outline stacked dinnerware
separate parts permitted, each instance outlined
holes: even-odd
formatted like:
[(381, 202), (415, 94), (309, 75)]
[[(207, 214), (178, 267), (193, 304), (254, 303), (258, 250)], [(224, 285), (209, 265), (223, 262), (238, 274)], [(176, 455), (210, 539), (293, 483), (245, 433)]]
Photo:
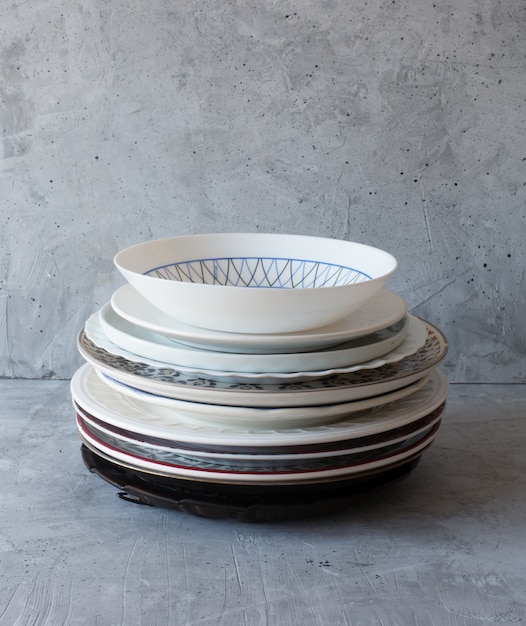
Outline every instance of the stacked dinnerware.
[(147, 242), (120, 251), (114, 262), (127, 280), (106, 305), (89, 317), (79, 335), (78, 348), (86, 362), (72, 377), (71, 390), (86, 467), (120, 489), (120, 496), (136, 502), (169, 507), (208, 517), (232, 517), (251, 521), (306, 516), (341, 509), (379, 488), (408, 476), (437, 435), (448, 389), (448, 380), (439, 367), (447, 352), (447, 340), (434, 325), (409, 313), (404, 299), (384, 286), (396, 269), (396, 259), (382, 250), (350, 242), (305, 236), (233, 233), (183, 236)]

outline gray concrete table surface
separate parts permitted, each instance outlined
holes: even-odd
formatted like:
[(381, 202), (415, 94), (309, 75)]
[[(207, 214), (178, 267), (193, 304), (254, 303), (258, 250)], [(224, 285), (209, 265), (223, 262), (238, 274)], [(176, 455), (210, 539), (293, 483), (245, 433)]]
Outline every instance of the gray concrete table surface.
[(87, 471), (82, 463), (67, 381), (0, 380), (0, 465), (1, 487), (0, 528), (0, 626), (53, 625), (271, 625), (402, 625), (448, 625), (455, 626), (526, 623), (526, 385), (452, 385), (439, 437), (410, 477), (360, 504), (334, 515), (295, 521), (253, 524), (200, 518), (175, 511), (126, 503), (115, 496), (118, 490)]

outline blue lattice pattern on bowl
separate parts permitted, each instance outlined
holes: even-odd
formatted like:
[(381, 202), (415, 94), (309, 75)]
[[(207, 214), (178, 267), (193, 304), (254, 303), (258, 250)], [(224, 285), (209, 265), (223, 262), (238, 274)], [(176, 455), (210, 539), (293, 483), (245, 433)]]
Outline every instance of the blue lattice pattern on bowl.
[(170, 280), (203, 284), (241, 287), (296, 289), (301, 288), (319, 288), (349, 285), (372, 279), (368, 274), (342, 265), (299, 259), (268, 257), (227, 257), (223, 258), (197, 259), (167, 265), (146, 271), (145, 275)]

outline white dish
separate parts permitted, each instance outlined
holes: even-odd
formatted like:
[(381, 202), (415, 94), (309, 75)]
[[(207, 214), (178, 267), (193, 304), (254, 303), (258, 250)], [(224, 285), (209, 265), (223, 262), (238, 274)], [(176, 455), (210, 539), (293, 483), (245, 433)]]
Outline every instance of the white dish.
[[(364, 361), (358, 357), (370, 356), (371, 350), (368, 346), (357, 346), (352, 342), (326, 350), (309, 353), (295, 353), (254, 355), (214, 352), (183, 345), (166, 347), (175, 361), (165, 361), (138, 354), (122, 347), (109, 340), (97, 315), (90, 317), (85, 326), (86, 335), (97, 347), (102, 348), (111, 354), (125, 358), (129, 361), (150, 364), (160, 369), (167, 370), (172, 369), (188, 375), (239, 382), (260, 382), (266, 384), (288, 380), (299, 380), (380, 367), (385, 364), (397, 362), (414, 353), (423, 346), (427, 337), (427, 329), (423, 321), (413, 316), (409, 316), (398, 332), (394, 332), (386, 339), (380, 339), (371, 349), (382, 354)], [(151, 355), (156, 355), (156, 344), (151, 344)]]
[(160, 312), (143, 297), (130, 285), (126, 285), (116, 290), (111, 299), (111, 306), (119, 316), (136, 325), (173, 338), (180, 342), (209, 349), (241, 353), (274, 353), (311, 351), (337, 344), (382, 330), (400, 321), (407, 313), (407, 306), (403, 298), (394, 293), (384, 289), (348, 317), (329, 326), (302, 332), (279, 334), (263, 334), (229, 333), (203, 329), (179, 322)]
[(228, 469), (217, 469), (217, 464), (210, 464), (210, 469), (197, 469), (145, 458), (137, 454), (129, 454), (113, 447), (108, 446), (88, 433), (85, 429), (79, 430), (79, 434), (84, 443), (96, 451), (100, 451), (108, 457), (129, 467), (166, 476), (211, 482), (246, 483), (256, 484), (299, 483), (330, 479), (341, 478), (387, 466), (399, 462), (424, 450), (433, 442), (438, 432), (438, 423), (427, 434), (407, 447), (396, 453), (387, 452), (385, 456), (379, 456), (367, 462), (353, 461), (348, 465), (331, 469), (317, 470), (302, 469), (297, 471), (272, 471), (257, 473), (253, 473), (249, 471), (228, 471)]
[(297, 462), (323, 460), (358, 452), (375, 451), (388, 445), (398, 444), (428, 431), (440, 420), (445, 404), (441, 406), (408, 425), (368, 436), (316, 445), (275, 448), (263, 447), (255, 449), (247, 446), (246, 451), (241, 451), (240, 447), (224, 449), (219, 445), (205, 446), (186, 444), (181, 445), (173, 440), (147, 436), (143, 433), (137, 433), (117, 427), (91, 415), (76, 402), (77, 420), (81, 420), (95, 435), (104, 442), (126, 452), (128, 444), (139, 446), (144, 450), (157, 450), (166, 451), (176, 455), (187, 456), (197, 462), (245, 463), (274, 465), (291, 461)]
[(110, 424), (133, 432), (170, 439), (174, 442), (198, 442), (209, 446), (220, 445), (232, 447), (295, 446), (345, 440), (380, 433), (409, 424), (437, 408), (445, 401), (448, 389), (447, 377), (437, 369), (427, 383), (412, 395), (389, 404), (334, 423), (312, 427), (280, 430), (275, 429), (237, 428), (214, 426), (152, 414), (139, 407), (128, 398), (115, 390), (100, 379), (89, 365), (85, 363), (73, 376), (71, 382), (71, 393), (73, 401), (92, 415)]
[(353, 372), (299, 381), (284, 381), (272, 384), (212, 380), (198, 376), (190, 376), (172, 369), (157, 368), (152, 364), (136, 363), (111, 354), (91, 342), (83, 330), (78, 337), (78, 348), (81, 355), (101, 372), (123, 383), (144, 391), (163, 396), (184, 400), (231, 406), (276, 407), (311, 406), (353, 401), (390, 392), (410, 384), (430, 373), (444, 358), (447, 352), (447, 342), (438, 329), (426, 322), (428, 337), (423, 347), (414, 354), (399, 361), (374, 369), (364, 369)]
[(201, 327), (231, 332), (262, 333), (282, 333), (319, 327), (343, 319), (377, 293), (397, 268), (397, 261), (391, 254), (378, 248), (344, 240), (309, 236), (268, 233), (214, 233), (172, 237), (139, 243), (119, 252), (114, 259), (115, 265), (130, 284), (158, 309), (175, 319)]
[(356, 401), (312, 407), (264, 408), (228, 406), (184, 401), (147, 393), (119, 382), (95, 370), (105, 383), (128, 398), (146, 413), (179, 420), (189, 420), (226, 427), (273, 428), (301, 428), (330, 423), (347, 418), (358, 412), (385, 405), (413, 394), (427, 382), (428, 377), (423, 377), (410, 385), (386, 394)]
[(353, 450), (341, 450), (336, 454), (318, 457), (303, 458), (299, 457), (263, 459), (258, 455), (254, 455), (250, 458), (203, 457), (187, 451), (178, 451), (169, 445), (165, 446), (146, 444), (142, 441), (116, 436), (108, 430), (94, 425), (94, 420), (87, 419), (79, 412), (77, 416), (77, 426), (79, 433), (93, 444), (113, 453), (118, 452), (128, 455), (132, 458), (167, 466), (171, 469), (233, 474), (241, 476), (249, 474), (266, 478), (270, 475), (299, 475), (307, 473), (311, 474), (323, 471), (348, 470), (358, 471), (358, 467), (369, 463), (387, 459), (411, 449), (425, 441), (439, 429), (440, 415), (434, 418), (433, 424), (396, 441), (389, 441), (371, 449), (357, 448)]
[[(295, 352), (258, 354), (226, 352), (191, 346), (174, 341), (162, 335), (140, 327), (122, 318), (108, 304), (88, 319), (84, 328), (89, 338), (97, 345), (115, 354), (116, 345), (125, 351), (119, 354), (131, 360), (149, 359), (155, 361), (163, 362), (168, 366), (198, 369), (203, 373), (222, 372), (246, 373), (263, 376), (267, 373), (293, 374), (298, 376), (298, 372), (350, 366), (381, 357), (401, 345), (411, 327), (414, 335), (417, 326), (406, 317), (387, 329), (334, 346), (311, 352)], [(425, 340), (425, 331), (420, 322), (420, 333), (422, 344)]]

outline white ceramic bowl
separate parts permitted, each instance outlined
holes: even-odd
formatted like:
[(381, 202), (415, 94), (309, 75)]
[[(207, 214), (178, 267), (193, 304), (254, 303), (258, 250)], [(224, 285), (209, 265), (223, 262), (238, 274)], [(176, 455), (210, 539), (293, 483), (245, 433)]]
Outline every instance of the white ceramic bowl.
[(122, 250), (114, 258), (115, 265), (130, 284), (157, 308), (169, 316), (194, 326), (229, 332), (256, 333), (286, 333), (321, 327), (343, 319), (377, 293), (397, 268), (397, 260), (385, 251), (359, 243), (310, 236), (249, 233), (225, 233), (180, 236), (141, 243)]

